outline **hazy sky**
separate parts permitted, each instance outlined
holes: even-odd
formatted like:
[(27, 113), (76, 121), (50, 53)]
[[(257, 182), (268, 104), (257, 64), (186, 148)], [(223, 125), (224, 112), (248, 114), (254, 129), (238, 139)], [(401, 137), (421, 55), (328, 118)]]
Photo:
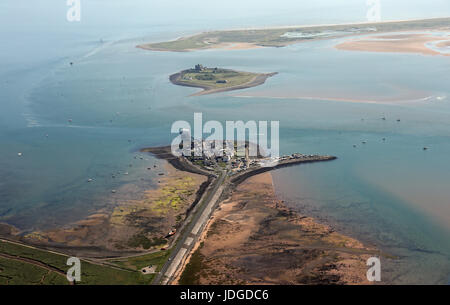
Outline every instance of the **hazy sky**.
[[(252, 26), (301, 24), (364, 21), (367, 10), (366, 0), (229, 0), (223, 1), (215, 0), (81, 0), (82, 10), (82, 21), (84, 25), (99, 26), (103, 25), (111, 26), (125, 24), (147, 25), (158, 24), (173, 24), (178, 22), (195, 23), (201, 24), (208, 28), (213, 28), (231, 24), (238, 26)], [(29, 25), (37, 26), (55, 24), (65, 25), (65, 16), (67, 9), (66, 0), (0, 0), (0, 22), (2, 30), (6, 30), (5, 26), (12, 26), (19, 27)], [(382, 20), (419, 18), (445, 16), (450, 16), (450, 0), (380, 0), (382, 8)]]

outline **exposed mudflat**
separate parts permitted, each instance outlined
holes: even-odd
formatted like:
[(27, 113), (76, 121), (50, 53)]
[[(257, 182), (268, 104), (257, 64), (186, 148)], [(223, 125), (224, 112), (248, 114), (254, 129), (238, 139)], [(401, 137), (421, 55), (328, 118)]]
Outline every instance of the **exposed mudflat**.
[(366, 259), (378, 251), (363, 246), (359, 241), (335, 232), (331, 227), (317, 222), (313, 219), (293, 212), (284, 206), (275, 196), (270, 173), (264, 173), (250, 178), (238, 186), (228, 200), (224, 201), (214, 214), (194, 252), (178, 280), (179, 284), (368, 284), (366, 277)]

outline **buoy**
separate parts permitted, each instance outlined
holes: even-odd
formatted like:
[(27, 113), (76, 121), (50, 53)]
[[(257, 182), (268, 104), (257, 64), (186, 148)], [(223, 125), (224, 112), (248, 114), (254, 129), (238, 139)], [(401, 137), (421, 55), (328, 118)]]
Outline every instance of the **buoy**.
[(68, 122), (71, 123), (72, 123), (72, 119), (68, 119)]

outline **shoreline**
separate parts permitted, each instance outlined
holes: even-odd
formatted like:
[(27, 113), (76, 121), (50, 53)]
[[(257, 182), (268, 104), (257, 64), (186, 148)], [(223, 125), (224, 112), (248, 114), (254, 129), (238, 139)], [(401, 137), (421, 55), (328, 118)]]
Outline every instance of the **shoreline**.
[[(68, 254), (91, 258), (117, 258), (129, 256), (144, 255), (155, 251), (165, 244), (170, 245), (175, 238), (169, 236), (166, 241), (154, 245), (147, 249), (143, 244), (130, 245), (130, 242), (138, 237), (142, 239), (142, 232), (146, 232), (146, 228), (155, 228), (146, 235), (151, 242), (153, 238), (161, 238), (174, 228), (179, 228), (192, 212), (213, 180), (211, 173), (205, 172), (185, 162), (166, 153), (166, 147), (158, 148), (139, 149), (140, 153), (152, 153), (156, 158), (168, 162), (163, 165), (165, 173), (162, 177), (157, 176), (158, 184), (156, 189), (144, 189), (137, 194), (139, 198), (131, 199), (114, 198), (114, 202), (106, 209), (95, 211), (88, 216), (66, 226), (43, 231), (38, 230), (24, 236), (10, 224), (0, 224), (0, 236), (9, 239), (47, 251), (60, 251)], [(178, 192), (183, 200), (176, 206), (172, 206), (180, 199), (172, 198), (169, 206), (161, 205), (164, 198), (168, 196), (178, 196)], [(129, 191), (119, 188), (113, 196)], [(152, 170), (161, 171), (163, 167), (158, 165), (158, 168), (151, 168)], [(143, 239), (143, 243), (148, 243), (147, 239)]]
[(444, 45), (449, 45), (449, 41), (443, 41), (443, 38), (435, 36), (429, 34), (412, 32), (406, 34), (404, 32), (399, 34), (387, 34), (383, 36), (378, 36), (370, 35), (362, 38), (354, 39), (349, 39), (343, 42), (337, 44), (333, 47), (338, 50), (351, 51), (385, 53), (392, 53), (415, 54), (437, 56), (450, 56), (450, 53), (440, 52), (431, 48), (427, 47), (427, 44), (440, 41)]
[[(177, 283), (194, 255), (198, 254), (204, 246), (216, 223), (228, 208), (238, 208), (238, 214), (244, 209), (245, 217), (251, 217), (258, 215), (259, 221), (248, 223), (253, 229), (260, 227), (255, 239), (252, 248), (257, 256), (262, 254), (258, 249), (271, 249), (275, 251), (267, 254), (279, 253), (283, 257), (282, 262), (289, 262), (293, 259), (300, 260), (304, 263), (322, 266), (318, 269), (315, 267), (307, 272), (308, 276), (297, 282), (284, 278), (269, 280), (247, 279), (247, 283), (268, 284), (293, 283), (300, 284), (362, 284), (367, 284), (361, 276), (366, 270), (364, 258), (370, 253), (374, 253), (378, 250), (365, 248), (358, 240), (337, 233), (326, 224), (321, 224), (309, 217), (301, 215), (288, 208), (279, 200), (275, 196), (273, 183), (270, 171), (279, 167), (292, 166), (296, 164), (323, 161), (330, 161), (337, 158), (332, 156), (325, 156), (302, 160), (294, 160), (272, 168), (258, 168), (233, 176), (225, 186), (225, 190), (212, 214), (208, 219), (199, 239), (195, 241), (195, 246), (183, 262), (175, 277)], [(151, 153), (158, 159), (165, 160), (169, 166), (173, 167), (172, 174), (177, 173), (182, 176), (189, 175), (202, 175), (206, 180), (196, 188), (195, 200), (185, 210), (186, 216), (178, 231), (165, 247), (176, 246), (178, 235), (189, 220), (190, 212), (196, 209), (196, 205), (217, 177), (210, 172), (204, 171), (182, 158), (174, 157), (170, 152), (170, 146), (139, 149), (143, 153)], [(73, 254), (97, 260), (140, 256), (157, 251), (152, 249), (145, 251), (136, 249), (127, 251), (121, 250), (115, 251), (104, 249), (101, 245), (83, 246), (79, 245), (35, 243), (20, 238), (18, 242), (49, 252), (56, 251), (66, 254)], [(285, 238), (280, 234), (281, 241), (273, 244), (268, 241), (274, 238), (273, 233), (260, 231), (267, 221), (273, 224), (273, 228), (283, 228), (288, 225), (290, 234), (297, 232), (304, 232), (297, 238)], [(251, 210), (245, 211), (246, 201), (256, 203)], [(298, 243), (306, 242), (311, 245), (299, 248)], [(251, 196), (243, 201), (235, 196)], [(102, 230), (109, 231), (107, 226), (101, 225)], [(335, 253), (339, 253), (339, 260), (334, 259)], [(322, 245), (316, 250), (316, 242)], [(327, 259), (317, 261), (318, 257), (323, 257)], [(237, 240), (243, 240), (241, 235)], [(244, 249), (237, 247), (238, 251)], [(247, 220), (242, 224), (247, 225)], [(170, 173), (166, 179), (170, 179)], [(272, 262), (267, 268), (271, 268)]]
[(175, 85), (187, 87), (198, 88), (203, 89), (203, 91), (197, 92), (189, 96), (199, 96), (218, 93), (250, 88), (255, 87), (261, 85), (265, 83), (267, 79), (278, 74), (278, 72), (269, 73), (263, 74), (257, 74), (253, 79), (248, 82), (238, 85), (230, 87), (222, 88), (214, 88), (206, 85), (196, 84), (188, 84), (179, 80), (183, 73), (184, 72), (180, 72), (170, 75), (169, 79), (171, 83)]
[[(152, 51), (185, 52), (218, 48), (226, 48), (234, 44), (244, 44), (243, 49), (249, 49), (257, 47), (284, 47), (289, 45), (307, 41), (329, 39), (341, 38), (371, 33), (370, 27), (375, 28), (377, 33), (384, 33), (414, 30), (449, 29), (448, 22), (450, 17), (441, 17), (437, 18), (402, 20), (393, 20), (378, 22), (364, 22), (333, 24), (293, 26), (279, 26), (255, 28), (234, 29), (226, 30), (226, 29), (203, 32), (187, 36), (180, 37), (174, 40), (140, 44), (135, 47)], [(286, 38), (282, 36), (285, 31), (290, 29), (299, 32), (305, 31), (313, 33), (327, 31), (335, 31), (335, 33), (325, 37), (318, 36)], [(355, 31), (355, 27), (360, 27), (360, 29)]]
[[(91, 243), (95, 240), (105, 240), (105, 235), (98, 235), (109, 227), (109, 231), (118, 231), (110, 226), (119, 224), (113, 218), (122, 217), (120, 214), (115, 216), (117, 209), (122, 210), (127, 204), (127, 203), (117, 204), (108, 208), (104, 208), (96, 211), (86, 217), (66, 226), (43, 231), (35, 231), (22, 236), (20, 231), (13, 226), (6, 223), (0, 223), (0, 237), (18, 242), (47, 251), (60, 251), (65, 253), (95, 258), (109, 258), (145, 254), (149, 251), (137, 248), (123, 249), (110, 248), (112, 245)], [(167, 162), (165, 169), (169, 174), (160, 179), (171, 179), (178, 171), (180, 176), (191, 175), (199, 175), (205, 177), (205, 181), (198, 185), (195, 191), (195, 196), (183, 213), (186, 220), (217, 177), (209, 171), (201, 169), (182, 158), (174, 157), (171, 153), (171, 146), (140, 148), (140, 153), (150, 153), (156, 158)], [(318, 159), (294, 160), (290, 163), (280, 164), (274, 167), (264, 167), (251, 170), (233, 176), (225, 192), (232, 192), (244, 181), (256, 175), (282, 167), (305, 163), (336, 160), (334, 156), (324, 156)], [(157, 192), (163, 188), (165, 184), (163, 183), (154, 190), (144, 191), (144, 195), (149, 192)], [(130, 200), (132, 205), (137, 204), (143, 200)], [(120, 231), (124, 230), (123, 224), (119, 223), (121, 227)], [(61, 240), (70, 239), (69, 243)], [(89, 237), (85, 239), (78, 234)], [(112, 236), (116, 234), (109, 232)]]

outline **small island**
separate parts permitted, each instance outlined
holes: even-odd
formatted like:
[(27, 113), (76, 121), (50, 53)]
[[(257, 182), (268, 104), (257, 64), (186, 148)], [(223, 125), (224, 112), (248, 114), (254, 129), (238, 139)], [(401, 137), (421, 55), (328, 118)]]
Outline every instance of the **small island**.
[(267, 78), (277, 74), (277, 72), (273, 73), (256, 73), (237, 71), (229, 69), (217, 68), (218, 67), (212, 68), (205, 67), (198, 63), (194, 68), (188, 69), (172, 75), (170, 77), (170, 81), (174, 84), (184, 86), (200, 88), (205, 89), (202, 91), (194, 94), (191, 96), (210, 94), (253, 87), (264, 84)]

